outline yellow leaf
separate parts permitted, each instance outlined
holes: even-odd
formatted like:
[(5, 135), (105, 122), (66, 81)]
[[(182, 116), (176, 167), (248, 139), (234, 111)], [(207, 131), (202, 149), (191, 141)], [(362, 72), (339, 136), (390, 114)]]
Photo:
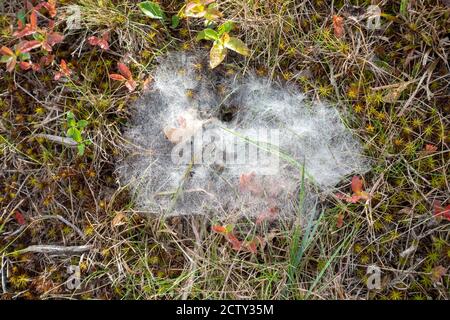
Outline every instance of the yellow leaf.
[(383, 101), (386, 103), (395, 103), (399, 98), (402, 92), (408, 87), (409, 83), (410, 82), (403, 82), (398, 84), (386, 93), (387, 94), (383, 97)]
[(228, 37), (227, 39), (223, 39), (226, 41), (223, 41), (225, 47), (238, 53), (245, 56), (249, 56), (250, 55), (250, 51), (244, 42), (234, 37)]
[(125, 215), (121, 212), (120, 212), (116, 214), (116, 215), (113, 219), (111, 223), (112, 227), (116, 227), (125, 224), (125, 220), (127, 219)]
[(225, 47), (220, 43), (219, 42), (215, 42), (211, 49), (210, 54), (210, 68), (213, 69), (219, 65), (224, 59), (226, 55), (227, 51)]

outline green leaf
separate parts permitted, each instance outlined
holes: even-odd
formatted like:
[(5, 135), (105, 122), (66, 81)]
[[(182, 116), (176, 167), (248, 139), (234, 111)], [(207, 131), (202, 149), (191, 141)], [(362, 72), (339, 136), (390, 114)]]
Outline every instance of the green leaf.
[(31, 57), (30, 53), (26, 52), (27, 53), (20, 53), (18, 57), (20, 61), (24, 61), (32, 59), (31, 58)]
[(138, 4), (139, 7), (143, 13), (151, 18), (156, 19), (163, 20), (165, 17), (164, 13), (161, 8), (157, 3), (150, 1), (145, 1)]
[(222, 16), (221, 12), (214, 8), (208, 8), (205, 13), (204, 18), (207, 20), (212, 21), (216, 20)]
[(206, 28), (198, 33), (196, 37), (197, 42), (198, 41), (203, 40), (213, 40), (215, 41), (219, 39), (219, 35), (218, 34), (215, 30), (208, 28)]
[(0, 63), (6, 63), (10, 61), (10, 59), (14, 59), (13, 58), (12, 56), (2, 56), (0, 59)]
[(46, 38), (42, 35), (38, 33), (35, 33), (31, 36), (35, 39), (34, 40), (40, 41), (44, 41), (45, 39)]
[(223, 35), (222, 34), (231, 32), (234, 27), (234, 26), (233, 22), (229, 21), (227, 21), (218, 27), (218, 29), (219, 35)]
[(224, 46), (229, 49), (234, 51), (240, 54), (245, 56), (249, 56), (250, 55), (250, 51), (244, 42), (239, 39), (232, 37), (231, 37), (226, 41), (224, 42)]
[(173, 15), (171, 19), (172, 21), (171, 27), (174, 29), (178, 27), (180, 22), (180, 17), (177, 15)]
[(20, 10), (17, 14), (17, 19), (20, 20), (23, 25), (27, 24), (26, 23), (26, 12), (24, 10)]
[(79, 156), (83, 156), (85, 151), (85, 144), (82, 143), (77, 145), (78, 153)]
[(404, 16), (406, 16), (408, 10), (407, 9), (409, 1), (410, 0), (401, 0), (400, 7), (400, 13)]
[(213, 69), (219, 65), (224, 59), (226, 57), (227, 49), (218, 41), (216, 41), (212, 47), (210, 53), (210, 68)]
[(85, 128), (88, 124), (88, 121), (86, 120), (79, 120), (77, 123), (77, 127), (81, 129)]
[(77, 128), (73, 127), (72, 127), (68, 129), (66, 135), (71, 138), (75, 141), (79, 143), (82, 142), (82, 138), (81, 133)]

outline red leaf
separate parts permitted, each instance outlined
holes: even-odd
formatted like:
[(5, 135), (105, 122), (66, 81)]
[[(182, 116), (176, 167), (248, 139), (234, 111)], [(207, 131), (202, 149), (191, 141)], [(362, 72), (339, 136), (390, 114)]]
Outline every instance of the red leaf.
[(13, 36), (19, 38), (25, 37), (26, 36), (34, 34), (36, 31), (37, 30), (32, 29), (30, 25), (28, 23), (24, 28), (13, 33)]
[(120, 62), (117, 65), (119, 71), (125, 78), (129, 80), (132, 79), (132, 75), (131, 72), (128, 67), (124, 64)]
[(42, 6), (46, 8), (49, 14), (52, 18), (56, 16), (56, 0), (49, 0), (46, 2), (41, 3)]
[(31, 69), (32, 65), (31, 63), (23, 61), (22, 61), (20, 63), (19, 61), (19, 66), (22, 70), (26, 71), (24, 70), (28, 70)]
[(48, 52), (51, 52), (52, 51), (52, 47), (45, 41), (43, 42), (42, 43), (42, 48)]
[(333, 15), (332, 21), (333, 19), (333, 25), (334, 33), (337, 38), (341, 38), (344, 34), (344, 29), (343, 25), (344, 21), (343, 18), (337, 15)]
[(429, 144), (426, 144), (425, 147), (425, 154), (427, 154), (427, 155), (435, 153), (437, 151), (437, 147), (433, 145)]
[(22, 214), (18, 211), (16, 211), (15, 214), (15, 219), (20, 225), (24, 225), (26, 222)]
[(9, 56), (13, 56), (15, 55), (13, 51), (9, 48), (5, 46), (2, 46), (0, 49), (0, 54)]
[(109, 74), (109, 76), (112, 80), (121, 81), (126, 81), (127, 79), (123, 76), (119, 74)]
[(36, 40), (31, 40), (33, 41), (24, 41), (18, 44), (18, 50), (22, 53), (26, 53), (32, 50), (41, 46), (41, 42)]
[(48, 66), (52, 63), (54, 59), (54, 55), (48, 55), (44, 56), (40, 58), (40, 62), (39, 63), (43, 66)]
[(442, 218), (443, 218), (450, 221), (450, 205), (448, 205), (444, 208), (442, 207), (441, 202), (436, 200), (433, 204), (434, 212), (434, 216), (439, 219)]
[(226, 236), (226, 238), (232, 245), (232, 249), (238, 251), (242, 248), (242, 244), (232, 233), (228, 233)]
[(46, 41), (50, 46), (54, 46), (56, 44), (60, 43), (64, 40), (64, 36), (62, 34), (55, 32), (53, 32), (47, 35), (47, 39)]
[(89, 37), (88, 40), (89, 44), (93, 46), (97, 46), (101, 48), (103, 50), (109, 50), (109, 45), (108, 41), (109, 37), (109, 34), (110, 33), (106, 32), (102, 35), (102, 38), (97, 38), (99, 37), (93, 36)]

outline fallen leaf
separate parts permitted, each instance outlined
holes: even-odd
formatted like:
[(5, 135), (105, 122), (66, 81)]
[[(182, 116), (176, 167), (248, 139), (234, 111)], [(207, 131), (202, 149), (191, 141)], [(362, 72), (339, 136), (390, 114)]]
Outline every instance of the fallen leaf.
[(332, 22), (333, 20), (333, 27), (334, 33), (337, 38), (341, 38), (344, 34), (344, 25), (343, 27), (344, 20), (343, 18), (337, 15), (333, 15)]
[(407, 88), (410, 83), (408, 82), (403, 82), (398, 84), (388, 91), (387, 92), (383, 97), (383, 102), (388, 103), (395, 103), (399, 99), (402, 92)]
[(431, 278), (434, 283), (436, 283), (440, 282), (441, 278), (446, 274), (447, 270), (447, 268), (446, 268), (441, 265), (434, 267), (431, 273)]
[(116, 227), (125, 224), (126, 222), (127, 217), (121, 212), (120, 212), (116, 214), (116, 215), (113, 219), (111, 223), (112, 227)]
[(190, 109), (180, 114), (177, 118), (178, 127), (164, 127), (163, 131), (168, 140), (173, 143), (177, 144), (187, 140), (193, 136), (203, 127), (204, 121), (199, 119), (197, 113), (194, 109)]
[(335, 196), (339, 199), (343, 200), (350, 203), (356, 203), (361, 200), (367, 200), (370, 198), (368, 193), (364, 191), (363, 190), (363, 182), (361, 178), (357, 176), (352, 177), (351, 188), (353, 192), (354, 193), (350, 196), (343, 194), (336, 194)]

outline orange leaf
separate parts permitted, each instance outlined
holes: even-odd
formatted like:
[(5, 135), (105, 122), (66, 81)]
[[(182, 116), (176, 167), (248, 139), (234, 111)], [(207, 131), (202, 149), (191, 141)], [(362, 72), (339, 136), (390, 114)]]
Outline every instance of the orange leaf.
[(37, 15), (35, 10), (32, 10), (31, 14), (30, 15), (30, 27), (32, 30), (36, 30), (37, 26)]
[(2, 46), (0, 49), (0, 54), (10, 56), (14, 56), (14, 52), (9, 48), (5, 46)]
[(124, 64), (120, 62), (117, 64), (120, 74), (121, 74), (127, 79), (129, 80), (132, 79), (132, 75), (131, 72), (128, 67)]
[(123, 76), (119, 74), (109, 74), (109, 76), (112, 80), (119, 81), (126, 81), (127, 79)]
[(212, 230), (215, 232), (225, 234), (227, 233), (227, 229), (223, 226), (218, 225), (214, 225), (213, 227), (212, 225)]
[(40, 4), (42, 6), (46, 8), (49, 14), (52, 18), (56, 16), (56, 0), (49, 0), (46, 2), (44, 2)]
[(67, 76), (71, 74), (71, 70), (69, 69), (65, 60), (63, 59), (61, 59), (60, 66), (63, 73)]
[(435, 153), (437, 151), (437, 147), (433, 145), (429, 144), (426, 144), (425, 147), (425, 154), (427, 154), (427, 155)]
[(334, 33), (337, 38), (341, 38), (344, 34), (344, 29), (343, 25), (344, 21), (343, 18), (337, 15), (333, 15), (332, 21), (333, 19), (333, 25)]
[(255, 181), (255, 174), (256, 173), (253, 172), (246, 174), (245, 173), (241, 174), (240, 178), (239, 179), (239, 185), (242, 190), (247, 191), (248, 191), (253, 194), (258, 195), (262, 193), (262, 189), (261, 188)]
[(20, 62), (19, 63), (19, 67), (23, 70), (27, 70), (31, 69), (32, 65), (31, 63), (23, 61), (22, 61)]
[(352, 191), (356, 194), (358, 195), (362, 192), (363, 188), (363, 183), (362, 179), (357, 176), (355, 176), (352, 178), (351, 187)]

